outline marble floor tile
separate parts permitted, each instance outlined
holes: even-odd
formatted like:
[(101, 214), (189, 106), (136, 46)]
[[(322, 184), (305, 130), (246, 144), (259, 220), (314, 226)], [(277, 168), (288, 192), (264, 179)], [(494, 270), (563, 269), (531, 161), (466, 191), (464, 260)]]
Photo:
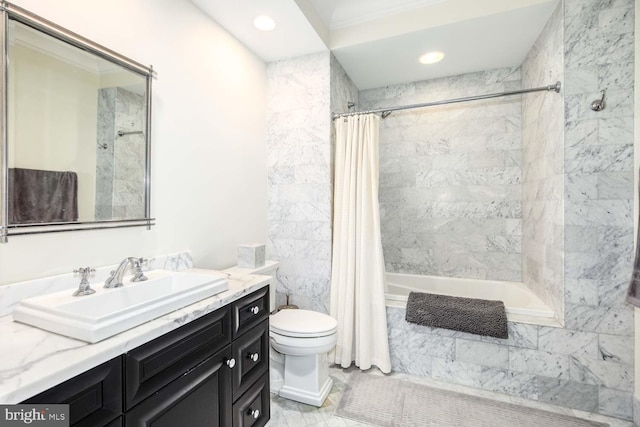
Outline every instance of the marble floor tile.
[[(319, 408), (285, 399), (273, 394), (271, 396), (271, 419), (266, 427), (364, 427), (372, 425), (339, 417), (334, 414), (346, 383), (351, 375), (384, 375), (374, 368), (368, 371), (362, 372), (355, 368), (343, 369), (335, 366), (330, 368), (329, 372), (334, 381), (334, 386), (323, 406)], [(427, 378), (400, 373), (393, 373), (389, 375), (403, 381), (425, 385), (435, 388), (486, 398), (507, 402), (519, 405), (582, 418), (605, 423), (609, 423), (610, 427), (633, 427), (633, 423), (613, 418), (570, 409), (535, 401), (448, 383)], [(511, 426), (494, 426), (498, 427), (513, 427)]]

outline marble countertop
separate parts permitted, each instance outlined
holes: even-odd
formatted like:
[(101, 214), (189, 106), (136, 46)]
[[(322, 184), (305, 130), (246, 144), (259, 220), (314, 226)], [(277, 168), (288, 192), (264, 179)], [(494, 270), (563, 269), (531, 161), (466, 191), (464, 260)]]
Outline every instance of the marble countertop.
[[(0, 404), (11, 404), (20, 402), (160, 336), (265, 286), (269, 282), (270, 276), (246, 275), (226, 273), (229, 277), (229, 289), (222, 293), (195, 303), (94, 344), (90, 344), (12, 321), (12, 315), (0, 317)], [(212, 270), (192, 269), (191, 271), (201, 273), (213, 272)]]

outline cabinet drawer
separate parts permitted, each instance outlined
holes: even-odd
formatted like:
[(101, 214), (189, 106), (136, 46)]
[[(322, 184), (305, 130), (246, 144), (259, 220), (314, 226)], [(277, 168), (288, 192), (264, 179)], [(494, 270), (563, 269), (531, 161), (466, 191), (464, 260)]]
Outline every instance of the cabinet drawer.
[(228, 346), (196, 367), (145, 400), (132, 409), (125, 413), (125, 427), (174, 427), (178, 426), (193, 427), (226, 427), (231, 425), (230, 369), (225, 362), (231, 357), (231, 350)]
[(261, 427), (265, 425), (270, 417), (270, 407), (269, 376), (267, 371), (254, 385), (250, 387), (247, 391), (233, 406), (233, 427)]
[(232, 303), (231, 306), (233, 322), (233, 339), (239, 336), (268, 317), (269, 311), (269, 286), (266, 286)]
[(34, 403), (55, 404), (62, 403), (70, 405), (70, 426), (75, 427), (90, 427), (105, 426), (122, 413), (122, 357), (120, 356), (110, 361), (98, 366), (25, 401), (24, 403)]
[(125, 355), (125, 410), (129, 409), (206, 359), (230, 343), (231, 327), (229, 308), (224, 307), (189, 323), (171, 332), (133, 350)]
[(239, 397), (259, 378), (268, 370), (269, 356), (269, 319), (264, 319), (261, 323), (250, 330), (233, 342), (232, 347), (233, 356), (236, 361), (236, 365), (232, 371), (233, 393), (234, 402)]

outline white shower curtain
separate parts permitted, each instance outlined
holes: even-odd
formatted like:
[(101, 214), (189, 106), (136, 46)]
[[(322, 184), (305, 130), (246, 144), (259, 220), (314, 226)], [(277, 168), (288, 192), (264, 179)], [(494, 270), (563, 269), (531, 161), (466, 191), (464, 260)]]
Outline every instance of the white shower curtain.
[(385, 299), (385, 275), (380, 228), (378, 193), (379, 157), (379, 116), (370, 114), (340, 118), (335, 121), (336, 133), (333, 246), (331, 288), (331, 314), (338, 322), (337, 342), (334, 353), (334, 362), (346, 368), (354, 362), (361, 369), (369, 369), (373, 364), (387, 374), (391, 369), (387, 331)]

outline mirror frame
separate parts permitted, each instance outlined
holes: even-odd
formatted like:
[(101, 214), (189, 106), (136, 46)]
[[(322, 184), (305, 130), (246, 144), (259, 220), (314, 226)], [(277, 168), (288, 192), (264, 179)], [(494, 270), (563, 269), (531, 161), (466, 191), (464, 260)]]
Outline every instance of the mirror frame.
[[(122, 55), (26, 10), (3, 0), (0, 4), (0, 59), (0, 243), (6, 243), (9, 236), (25, 235), (69, 231), (104, 229), (146, 226), (149, 230), (155, 223), (150, 214), (150, 192), (151, 120), (152, 80), (157, 76), (152, 66), (148, 67)], [(144, 184), (145, 190), (145, 205), (144, 218), (54, 223), (9, 224), (8, 201), (9, 194), (8, 187), (8, 42), (9, 19), (14, 20), (101, 58), (119, 65), (144, 77), (146, 81), (146, 120), (145, 129), (146, 155)]]

